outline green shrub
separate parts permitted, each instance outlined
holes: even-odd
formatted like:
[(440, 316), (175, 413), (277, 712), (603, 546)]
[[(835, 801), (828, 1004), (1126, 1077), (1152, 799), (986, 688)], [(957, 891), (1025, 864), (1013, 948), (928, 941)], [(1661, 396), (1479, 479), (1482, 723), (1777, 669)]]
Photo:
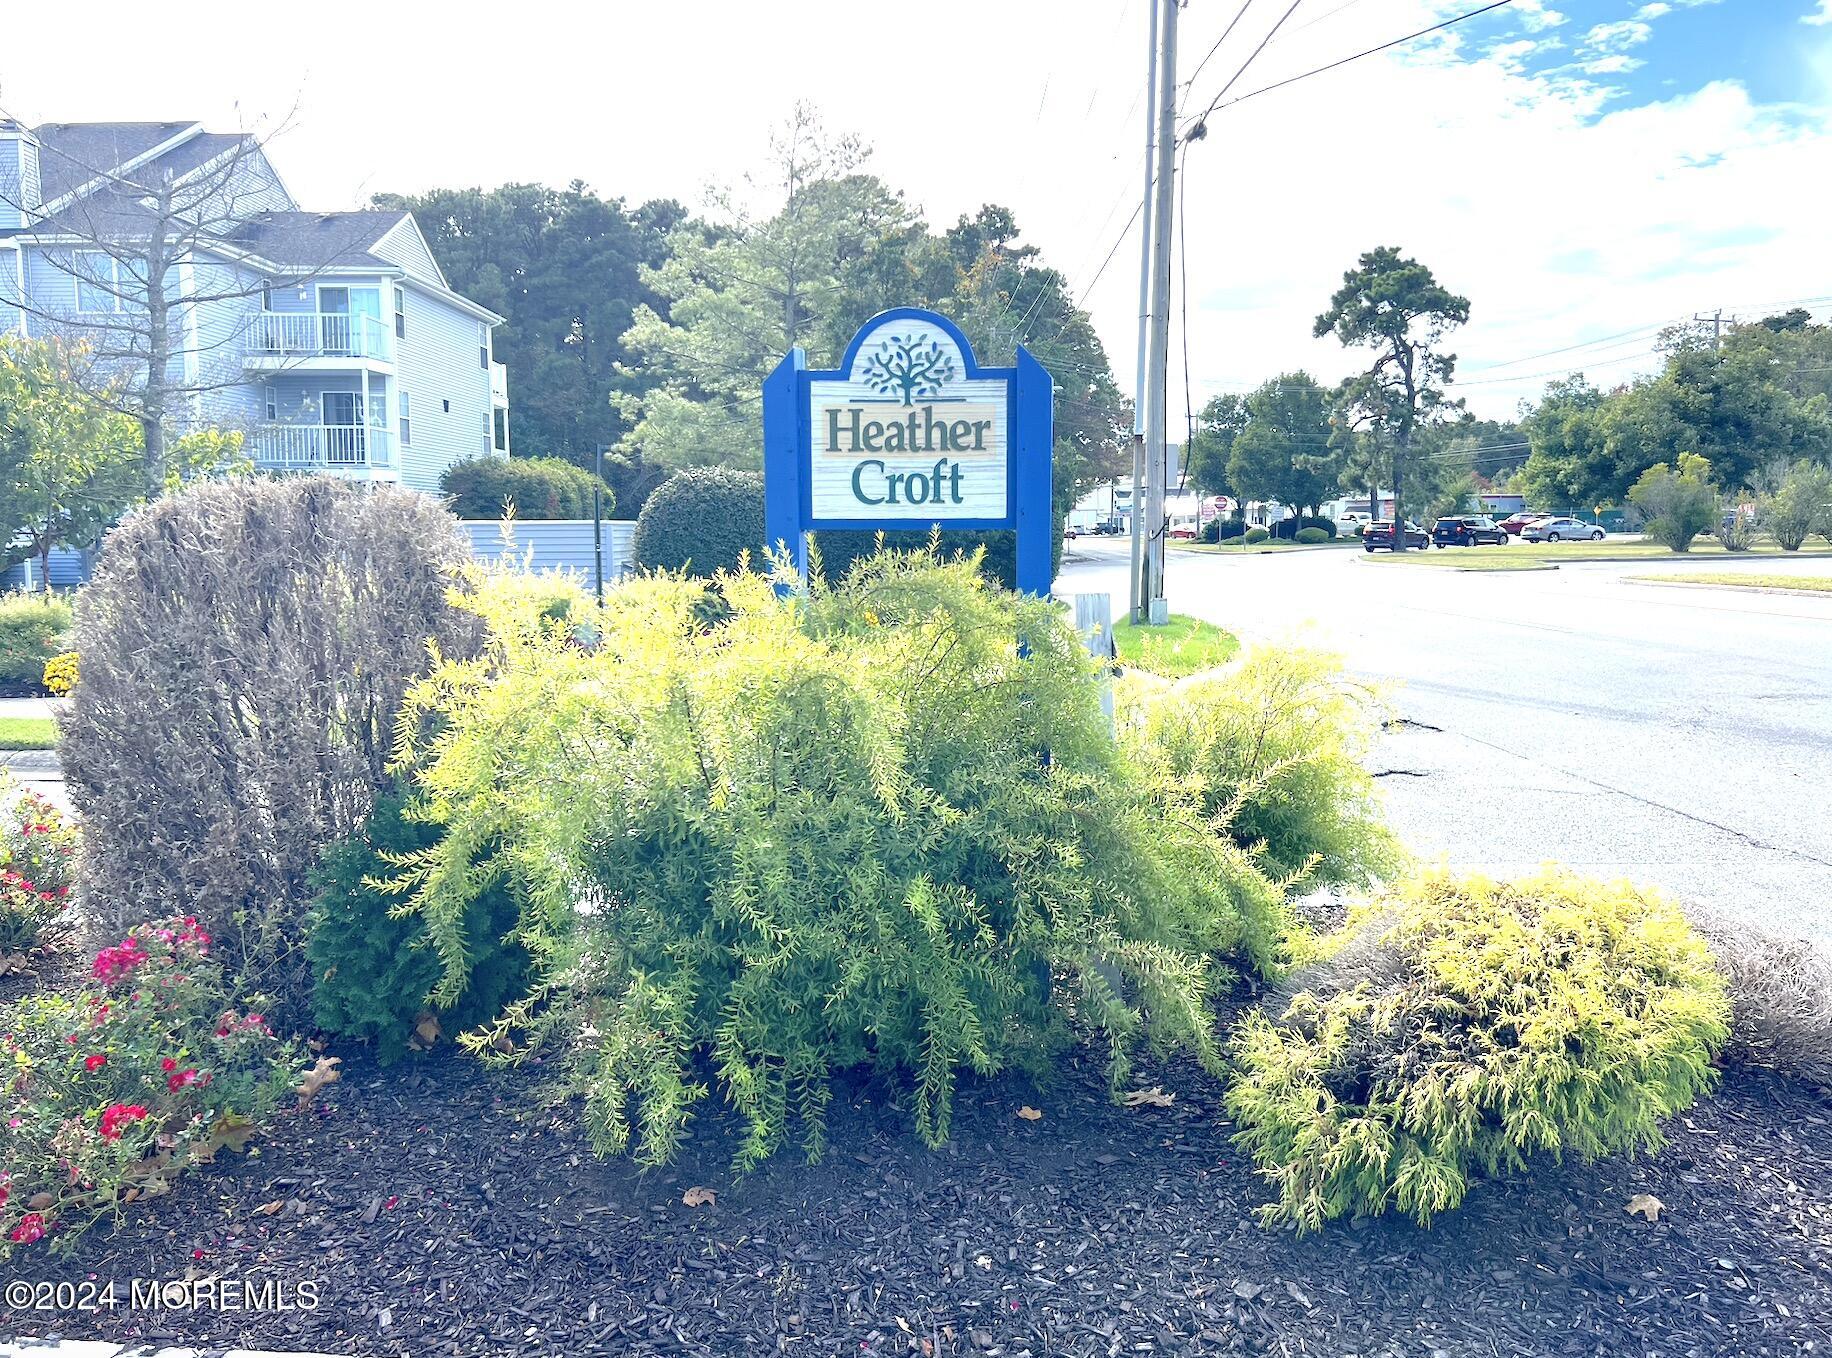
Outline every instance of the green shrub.
[(492, 1032), (467, 1040), (486, 1060), (517, 1061), (539, 1051), (586, 1099), (586, 1124), (599, 1148), (666, 1160), (707, 1087), (698, 1062), (748, 1125), (737, 1161), (752, 1166), (791, 1134), (818, 1154), (831, 1074), (867, 1061), (907, 1090), (917, 1133), (931, 1145), (945, 1140), (958, 1070), (1043, 1069), (1077, 1035), (1104, 1038), (1117, 1086), (1138, 1043), (1184, 1047), (1214, 1065), (1207, 1001), (1227, 973), (1218, 956), (1271, 967), (1288, 922), (1285, 898), (1182, 789), (1110, 739), (1094, 662), (1054, 606), (990, 587), (970, 563), (888, 552), (786, 606), (760, 574), (720, 576), (723, 614), (704, 626), (705, 582), (655, 575), (620, 587), (596, 616), (593, 647), (504, 584), (476, 599), (491, 628), (483, 666), (443, 666), (417, 689), (410, 710), (430, 737), (403, 750), (445, 835), (400, 874), (445, 966), (435, 997), (447, 1003), (470, 982), (470, 905), (491, 873), (503, 874), (523, 902), (518, 936), (536, 960), (538, 983)]
[(1205, 521), (1201, 526), (1198, 533), (1198, 540), (1203, 543), (1210, 544), (1215, 544), (1219, 542), (1223, 520), (1218, 517)]
[(594, 485), (600, 490), (600, 512), (608, 517), (616, 501), (612, 489), (589, 472), (562, 459), (547, 457), (481, 457), (451, 464), (441, 476), (441, 491), (450, 498), (451, 512), (465, 519), (498, 519), (504, 516), (506, 503), (513, 503), (516, 517), (524, 519), (582, 519), (592, 517)]
[(75, 879), (78, 831), (47, 799), (19, 787), (10, 774), (0, 769), (0, 962), (39, 950), (69, 923), (70, 893)]
[(1217, 533), (1217, 541), (1225, 541), (1243, 537), (1248, 530), (1244, 518), (1237, 515), (1221, 521)]
[(1692, 453), (1681, 453), (1676, 471), (1663, 462), (1647, 469), (1628, 492), (1629, 502), (1647, 518), (1645, 534), (1676, 553), (1687, 552), (1694, 537), (1719, 523), (1717, 491), (1710, 479), (1709, 460)]
[(1536, 1152), (1592, 1158), (1662, 1144), (1660, 1124), (1713, 1087), (1713, 1056), (1726, 1041), (1727, 993), (1704, 942), (1674, 906), (1624, 884), (1607, 885), (1550, 872), (1510, 885), (1433, 873), (1371, 909), (1324, 947), (1344, 947), (1367, 929), (1378, 930), (1394, 979), (1321, 996), (1301, 991), (1276, 1018), (1254, 1010), (1236, 1027), (1232, 1051), (1240, 1071), (1225, 1100), (1240, 1141), (1278, 1192), (1261, 1217), (1309, 1231), (1343, 1214), (1376, 1215), (1395, 1207), (1424, 1223), (1461, 1203), (1474, 1176), (1523, 1171)]
[(0, 599), (0, 681), (12, 685), (41, 686), (46, 662), (68, 648), (73, 618), (71, 605), (64, 599), (55, 595), (21, 594)]
[(1251, 546), (1267, 541), (1270, 535), (1265, 527), (1255, 526), (1245, 530), (1244, 541)]
[(135, 1200), (165, 1192), (184, 1169), (211, 1160), (224, 1147), (240, 1152), (297, 1082), (301, 1064), (296, 1046), (274, 1037), (257, 998), (237, 995), (226, 982), (207, 932), (189, 917), (142, 925), (95, 957), (93, 983), (76, 994), (38, 993), (14, 1001), (0, 1016), (0, 1059), (11, 1074), (0, 1093), (0, 1257), (48, 1236), (65, 1246), (93, 1221)]
[(1207, 814), (1227, 818), (1231, 834), (1277, 878), (1302, 877), (1315, 883), (1365, 885), (1395, 869), (1403, 855), (1385, 822), (1376, 786), (1365, 764), (1386, 712), (1378, 694), (1346, 677), (1336, 656), (1296, 648), (1258, 646), (1231, 668), (1196, 676), (1170, 688), (1138, 676), (1116, 690), (1120, 720), (1131, 736), (1164, 762), (1167, 777), (1191, 789)]
[(1772, 491), (1759, 501), (1759, 515), (1762, 526), (1772, 533), (1784, 551), (1799, 551), (1813, 531), (1824, 526), (1832, 529), (1832, 469), (1802, 460), (1785, 471)]
[(765, 569), (763, 479), (761, 473), (705, 466), (677, 472), (661, 484), (646, 500), (634, 530), (633, 553), (638, 566), (653, 570), (686, 571), (708, 578), (722, 570), (735, 570), (742, 554), (747, 553), (752, 570)]
[(1330, 541), (1333, 535), (1320, 527), (1305, 527), (1296, 532), (1295, 539), (1298, 543), (1306, 545), (1316, 545)]
[(438, 957), (429, 946), (423, 921), (415, 917), (397, 918), (388, 913), (396, 901), (379, 889), (402, 856), (434, 847), (439, 837), (436, 828), (408, 815), (408, 800), (398, 792), (380, 798), (361, 832), (330, 848), (313, 880), (317, 893), (311, 913), (308, 951), (314, 972), (313, 1015), (324, 1032), (374, 1044), (384, 1065), (404, 1056), (423, 1016), (432, 1011), (443, 1031), (456, 1032), (495, 1017), (526, 980), (526, 951), (502, 940), (518, 921), (515, 901), (500, 881), (492, 882), (471, 902), (463, 926), (467, 949), (468, 985), (454, 1005), (431, 1005), (430, 994), (442, 974)]

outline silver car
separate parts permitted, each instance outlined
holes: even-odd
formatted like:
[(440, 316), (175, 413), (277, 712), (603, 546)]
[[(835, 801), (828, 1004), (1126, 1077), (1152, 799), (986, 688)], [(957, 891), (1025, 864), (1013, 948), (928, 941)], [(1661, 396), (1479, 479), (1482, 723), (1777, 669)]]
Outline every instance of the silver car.
[(1556, 516), (1541, 519), (1528, 525), (1522, 533), (1522, 538), (1529, 542), (1557, 543), (1563, 541), (1602, 541), (1605, 537), (1605, 531), (1600, 527), (1570, 517)]

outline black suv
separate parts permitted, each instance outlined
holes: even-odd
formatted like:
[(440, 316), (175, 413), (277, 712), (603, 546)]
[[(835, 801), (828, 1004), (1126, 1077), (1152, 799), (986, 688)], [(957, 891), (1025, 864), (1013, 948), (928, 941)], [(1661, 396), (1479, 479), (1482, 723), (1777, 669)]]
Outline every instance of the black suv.
[(1433, 543), (1440, 547), (1480, 545), (1485, 542), (1506, 545), (1510, 542), (1508, 533), (1489, 517), (1469, 515), (1440, 519), (1434, 524), (1431, 535)]

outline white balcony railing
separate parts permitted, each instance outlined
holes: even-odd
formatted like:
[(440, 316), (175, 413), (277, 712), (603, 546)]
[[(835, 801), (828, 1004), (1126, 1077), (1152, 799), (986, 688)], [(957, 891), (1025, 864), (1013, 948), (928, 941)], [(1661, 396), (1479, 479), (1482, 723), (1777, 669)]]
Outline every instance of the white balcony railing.
[(392, 360), (392, 331), (377, 318), (359, 314), (307, 312), (260, 312), (253, 315), (247, 353), (253, 358), (319, 357), (347, 357)]
[(276, 470), (301, 470), (372, 467), (385, 468), (392, 466), (392, 431), (359, 425), (294, 425), (274, 424), (257, 427), (254, 440), (256, 466)]

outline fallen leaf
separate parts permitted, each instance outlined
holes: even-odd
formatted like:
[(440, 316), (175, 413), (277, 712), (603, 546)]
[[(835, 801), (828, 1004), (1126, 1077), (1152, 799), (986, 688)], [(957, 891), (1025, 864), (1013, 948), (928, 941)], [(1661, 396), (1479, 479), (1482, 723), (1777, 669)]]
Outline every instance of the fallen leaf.
[(415, 1037), (419, 1043), (429, 1048), (436, 1044), (442, 1032), (437, 1016), (430, 1012), (425, 1012), (420, 1017), (414, 1030)]
[(341, 1058), (320, 1056), (311, 1070), (306, 1072), (295, 1091), (299, 1097), (301, 1110), (308, 1107), (312, 1099), (323, 1087), (340, 1079), (340, 1073), (335, 1069), (341, 1062)]
[(255, 1211), (264, 1216), (274, 1216), (284, 1208), (284, 1200), (275, 1200), (258, 1205)]
[(1020, 1107), (1016, 1113), (1016, 1117), (1029, 1121), (1037, 1121), (1043, 1118), (1043, 1113), (1037, 1109), (1026, 1105)]
[(1658, 1197), (1644, 1193), (1633, 1196), (1626, 1205), (1625, 1210), (1630, 1214), (1639, 1214), (1651, 1223), (1657, 1221), (1665, 1205)]
[(47, 1191), (41, 1191), (27, 1200), (26, 1207), (29, 1211), (40, 1212), (52, 1206), (55, 1200), (54, 1195)]
[(1286, 1281), (1285, 1286), (1287, 1292), (1290, 1297), (1308, 1310), (1312, 1308), (1312, 1304), (1309, 1298), (1295, 1282)]
[(377, 1217), (383, 1205), (383, 1198), (379, 1195), (371, 1198), (361, 1215), (362, 1224), (373, 1224)]
[(508, 1054), (513, 1053), (515, 1049), (512, 1040), (503, 1035), (499, 1034), (492, 1038), (490, 1044), (493, 1049), (501, 1053)]
[(1126, 1107), (1138, 1107), (1146, 1105), (1163, 1108), (1171, 1107), (1174, 1103), (1175, 1094), (1166, 1094), (1158, 1085), (1149, 1089), (1132, 1091), (1124, 1096), (1122, 1102)]
[(690, 1188), (683, 1194), (682, 1203), (688, 1207), (697, 1208), (703, 1206), (716, 1204), (716, 1191), (703, 1187), (695, 1186)]
[(213, 1159), (218, 1149), (227, 1148), (238, 1154), (245, 1153), (250, 1139), (258, 1132), (258, 1127), (252, 1120), (230, 1113), (225, 1113), (210, 1126), (210, 1134), (202, 1149), (195, 1154), (199, 1161), (207, 1163)]
[(1236, 1297), (1245, 1301), (1251, 1301), (1258, 1297), (1265, 1289), (1263, 1285), (1238, 1280), (1233, 1287), (1233, 1292)]

